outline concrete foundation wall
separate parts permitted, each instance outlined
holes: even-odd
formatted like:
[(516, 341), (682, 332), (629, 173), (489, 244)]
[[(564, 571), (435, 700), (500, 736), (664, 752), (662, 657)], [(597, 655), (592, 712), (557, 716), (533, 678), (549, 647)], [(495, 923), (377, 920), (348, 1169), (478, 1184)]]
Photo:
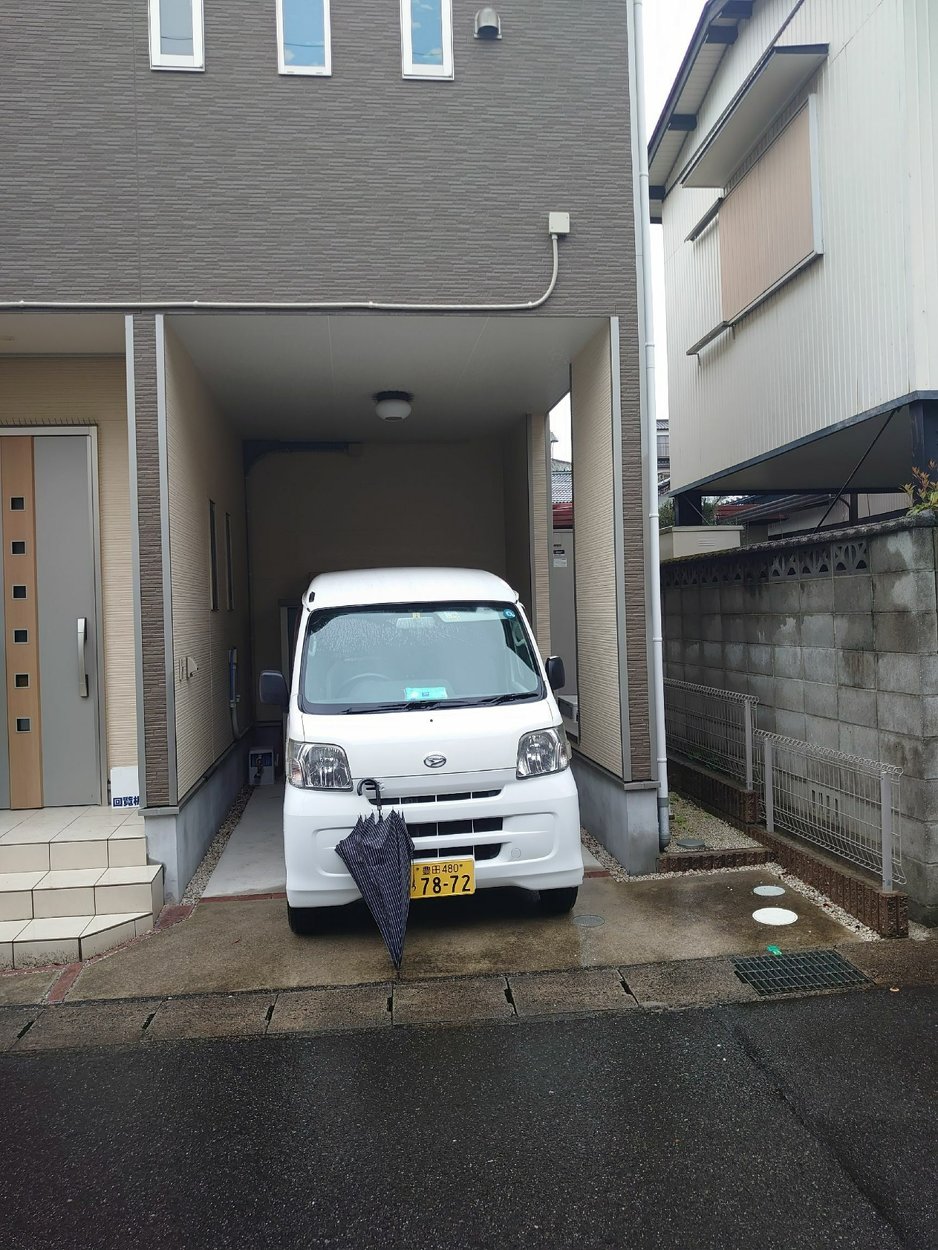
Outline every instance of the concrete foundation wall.
[(903, 863), (914, 911), (938, 921), (938, 602), (936, 598), (937, 529), (932, 521), (903, 519), (810, 539), (790, 539), (734, 553), (666, 562), (662, 569), (667, 677), (756, 695), (758, 728), (902, 767), (900, 810)]

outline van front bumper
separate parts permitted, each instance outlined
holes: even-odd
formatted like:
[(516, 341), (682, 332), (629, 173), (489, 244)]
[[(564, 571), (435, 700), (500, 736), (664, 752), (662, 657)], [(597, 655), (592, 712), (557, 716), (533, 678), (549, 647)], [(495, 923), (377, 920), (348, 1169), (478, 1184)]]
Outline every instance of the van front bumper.
[[(475, 857), (476, 889), (510, 886), (539, 891), (580, 885), (583, 875), (578, 796), (570, 768), (558, 774), (519, 780), (513, 771), (421, 777), (379, 779), (383, 794), (404, 801), (384, 804), (384, 812), (395, 809), (404, 817), (414, 838), (417, 860), (452, 857), (457, 851)], [(345, 905), (361, 897), (359, 891), (334, 847), (352, 831), (358, 819), (377, 812), (370, 800), (353, 792), (314, 792), (285, 785), (284, 836), (287, 900), (292, 907), (307, 908)], [(452, 822), (461, 822), (457, 833), (437, 828)], [(433, 827), (427, 835), (421, 828)]]

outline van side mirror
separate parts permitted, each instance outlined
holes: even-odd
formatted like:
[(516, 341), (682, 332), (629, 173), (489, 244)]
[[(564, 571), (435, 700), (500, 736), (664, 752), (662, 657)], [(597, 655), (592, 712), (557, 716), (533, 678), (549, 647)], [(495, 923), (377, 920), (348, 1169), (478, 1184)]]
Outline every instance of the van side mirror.
[(557, 656), (550, 656), (546, 662), (546, 672), (549, 685), (552, 690), (556, 691), (563, 687), (566, 683), (565, 667), (563, 659)]
[(285, 712), (289, 706), (289, 692), (284, 676), (280, 671), (272, 670), (265, 670), (260, 674), (259, 683), (259, 698), (261, 703), (277, 706)]

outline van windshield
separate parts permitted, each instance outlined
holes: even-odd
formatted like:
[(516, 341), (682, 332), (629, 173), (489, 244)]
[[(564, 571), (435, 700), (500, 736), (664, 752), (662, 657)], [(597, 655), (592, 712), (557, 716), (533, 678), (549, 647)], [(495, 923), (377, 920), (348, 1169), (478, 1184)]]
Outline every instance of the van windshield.
[(544, 688), (531, 639), (516, 607), (497, 603), (442, 602), (398, 605), (381, 605), (314, 612), (309, 619), (303, 652), (300, 688), (302, 710), (309, 713), (340, 714), (493, 705), (544, 698)]

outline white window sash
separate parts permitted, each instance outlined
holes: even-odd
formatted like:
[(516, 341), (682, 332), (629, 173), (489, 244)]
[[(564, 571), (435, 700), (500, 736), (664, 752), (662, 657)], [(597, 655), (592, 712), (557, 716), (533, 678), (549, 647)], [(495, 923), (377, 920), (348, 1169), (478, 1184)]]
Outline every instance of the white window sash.
[(285, 34), (283, 12), (283, 0), (276, 0), (278, 70), (280, 74), (287, 75), (314, 76), (332, 76), (331, 29), (331, 15), (330, 8), (331, 0), (319, 0), (323, 8), (324, 46), (324, 66), (294, 66), (285, 61)]
[(203, 0), (192, 0), (193, 38), (193, 54), (184, 56), (163, 53), (161, 47), (160, 12), (159, 0), (149, 0), (149, 38), (150, 66), (154, 69), (163, 69), (197, 71), (204, 71), (204, 43)]
[(414, 64), (412, 41), (412, 0), (400, 0), (401, 14), (402, 64), (404, 78), (425, 79), (454, 79), (453, 44), (452, 0), (441, 0), (442, 10), (442, 30), (443, 64), (434, 66)]

